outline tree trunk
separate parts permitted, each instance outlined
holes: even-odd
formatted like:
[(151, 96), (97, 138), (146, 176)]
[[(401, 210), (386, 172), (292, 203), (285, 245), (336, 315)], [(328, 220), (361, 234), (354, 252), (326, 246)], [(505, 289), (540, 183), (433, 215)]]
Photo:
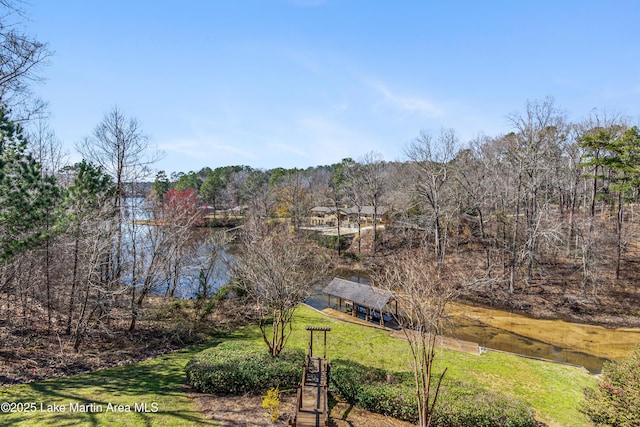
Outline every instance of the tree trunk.
[(79, 225), (76, 229), (74, 245), (73, 258), (73, 270), (69, 304), (66, 331), (65, 330), (66, 335), (70, 335), (73, 315), (73, 311), (75, 302), (75, 294), (77, 286), (78, 278), (79, 250)]
[(616, 264), (615, 275), (616, 281), (620, 276), (621, 258), (623, 241), (622, 243), (623, 218), (623, 201), (622, 192), (618, 192), (618, 200), (617, 223), (617, 251)]

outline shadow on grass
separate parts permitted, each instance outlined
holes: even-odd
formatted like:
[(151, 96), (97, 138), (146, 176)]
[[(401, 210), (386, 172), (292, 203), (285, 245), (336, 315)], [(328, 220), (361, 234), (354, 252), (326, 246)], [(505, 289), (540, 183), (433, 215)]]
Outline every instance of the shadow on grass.
[[(263, 338), (260, 330), (257, 325), (253, 325), (236, 330), (227, 336), (225, 340), (235, 340), (252, 341), (256, 341), (263, 342)], [(270, 331), (269, 327), (267, 331)], [(266, 323), (269, 324), (269, 322)]]
[[(166, 425), (183, 425), (189, 423), (196, 425), (218, 425), (211, 421), (204, 420), (197, 409), (193, 409), (185, 394), (189, 390), (185, 380), (184, 365), (198, 352), (217, 345), (227, 337), (213, 337), (205, 343), (142, 362), (68, 377), (32, 383), (2, 390), (2, 401), (36, 403), (36, 411), (9, 415), (6, 419), (0, 418), (0, 426), (22, 425), (67, 426), (84, 425), (88, 426), (109, 425), (117, 425), (119, 417), (128, 417), (123, 425), (150, 426), (155, 424)], [(52, 412), (47, 411), (54, 403), (64, 408), (64, 412), (52, 408)], [(158, 405), (156, 413), (153, 405), (155, 401)]]

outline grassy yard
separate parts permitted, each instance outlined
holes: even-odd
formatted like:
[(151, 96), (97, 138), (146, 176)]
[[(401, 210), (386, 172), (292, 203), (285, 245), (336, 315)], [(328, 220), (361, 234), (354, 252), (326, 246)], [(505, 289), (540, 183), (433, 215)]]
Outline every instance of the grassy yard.
[[(196, 426), (216, 424), (203, 418), (186, 394), (184, 384), (185, 380), (184, 367), (193, 355), (206, 347), (200, 346), (166, 355), (150, 360), (130, 365), (98, 371), (91, 373), (3, 388), (0, 388), (0, 402), (12, 402), (16, 404), (26, 404), (29, 410), (35, 402), (35, 411), (7, 413), (3, 410), (0, 416), (0, 426), (125, 426)], [(88, 411), (81, 412), (83, 404)]]
[[(596, 384), (596, 379), (583, 370), (569, 366), (537, 361), (501, 353), (491, 352), (476, 355), (441, 349), (438, 354), (436, 370), (447, 368), (447, 379), (477, 384), (484, 388), (510, 396), (528, 403), (535, 409), (538, 418), (551, 426), (590, 426), (591, 422), (575, 409), (582, 396), (582, 388)], [(332, 330), (328, 333), (327, 358), (349, 359), (361, 364), (374, 366), (390, 370), (410, 370), (408, 344), (404, 341), (390, 337), (388, 332), (331, 319), (303, 305), (297, 312), (294, 328), (289, 344), (305, 349), (308, 344), (309, 332), (304, 329), (308, 325), (330, 326)], [(242, 339), (262, 340), (256, 328), (247, 328), (238, 332)], [(322, 336), (317, 332), (314, 336), (314, 351), (317, 356), (322, 352)]]
[[(0, 389), (0, 402), (36, 403), (36, 412), (0, 414), (0, 426), (16, 425), (33, 426), (109, 425), (128, 426), (181, 426), (216, 425), (210, 421), (204, 420), (184, 391), (184, 366), (192, 356), (205, 347), (196, 347), (136, 364), (87, 374)], [(448, 368), (448, 378), (477, 384), (527, 402), (535, 409), (539, 418), (551, 426), (589, 426), (588, 422), (575, 408), (581, 397), (581, 388), (595, 383), (595, 379), (579, 369), (492, 352), (476, 355), (440, 350), (438, 357), (438, 369)], [(407, 343), (389, 336), (388, 332), (343, 322), (328, 318), (303, 305), (298, 311), (294, 321), (294, 331), (288, 344), (305, 349), (308, 343), (307, 325), (329, 326), (333, 329), (328, 334), (327, 357), (349, 359), (359, 363), (394, 370), (409, 370)], [(233, 339), (262, 342), (258, 327), (248, 327), (235, 332), (226, 339)], [(322, 337), (317, 332), (313, 343), (316, 354), (322, 352)], [(47, 404), (65, 407), (65, 412), (47, 412)], [(71, 409), (83, 409), (75, 404), (84, 405), (92, 412), (70, 412)], [(157, 404), (157, 412), (135, 412), (137, 403), (139, 411), (146, 402), (148, 411), (154, 411)], [(127, 404), (132, 412), (116, 412), (127, 409)]]

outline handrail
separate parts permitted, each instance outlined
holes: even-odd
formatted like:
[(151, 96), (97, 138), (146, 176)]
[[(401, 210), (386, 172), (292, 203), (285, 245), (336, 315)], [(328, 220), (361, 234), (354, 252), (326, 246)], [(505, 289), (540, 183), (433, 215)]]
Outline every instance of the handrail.
[[(321, 419), (318, 419), (319, 424), (328, 427), (329, 425), (329, 412), (328, 391), (330, 368), (328, 361), (324, 358), (317, 358), (318, 360), (317, 384), (318, 390), (322, 395), (323, 402), (320, 407), (316, 407), (316, 410), (322, 412)], [(303, 398), (304, 390), (312, 358), (307, 355), (307, 360), (303, 369), (302, 382), (297, 388), (296, 403), (296, 411), (294, 416), (289, 419), (289, 424), (294, 427), (297, 427), (298, 416), (303, 410)]]
[(299, 386), (297, 392), (297, 404), (298, 410), (301, 410), (302, 408), (302, 386)]
[(303, 367), (303, 372), (301, 385), (303, 386), (306, 384), (306, 380), (308, 368), (308, 363), (304, 363), (306, 364)]
[(324, 404), (322, 409), (323, 415), (324, 426), (329, 426), (329, 415), (328, 394), (329, 372), (329, 365), (327, 360), (323, 358), (321, 360), (322, 372), (323, 374), (321, 378), (325, 381), (321, 384), (324, 400)]
[(324, 425), (327, 427), (329, 426), (329, 416), (328, 395), (328, 387), (326, 384), (323, 386), (324, 400), (324, 405), (323, 409), (324, 419)]

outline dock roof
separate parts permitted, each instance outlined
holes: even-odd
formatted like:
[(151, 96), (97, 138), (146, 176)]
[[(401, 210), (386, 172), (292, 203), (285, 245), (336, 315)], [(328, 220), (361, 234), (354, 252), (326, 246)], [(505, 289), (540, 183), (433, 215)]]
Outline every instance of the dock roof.
[(339, 297), (346, 300), (350, 300), (361, 306), (372, 308), (376, 310), (382, 310), (389, 302), (393, 300), (393, 294), (389, 291), (371, 286), (339, 278), (335, 278), (325, 287), (324, 292), (327, 294)]

